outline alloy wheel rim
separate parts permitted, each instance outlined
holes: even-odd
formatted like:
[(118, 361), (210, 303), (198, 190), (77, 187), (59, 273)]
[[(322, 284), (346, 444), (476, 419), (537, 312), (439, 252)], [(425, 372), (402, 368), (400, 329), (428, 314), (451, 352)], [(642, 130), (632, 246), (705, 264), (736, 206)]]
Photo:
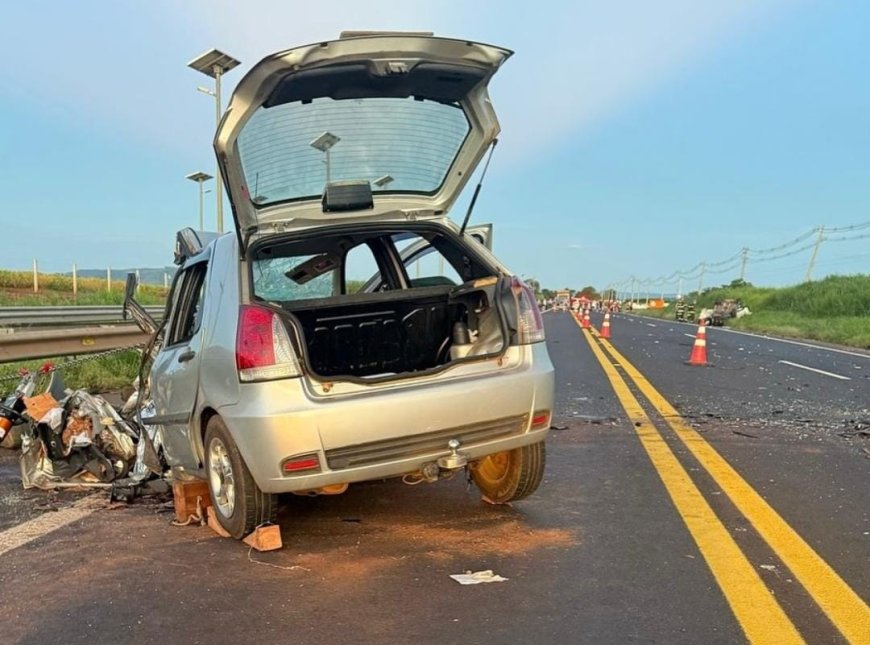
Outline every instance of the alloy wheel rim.
[(209, 482), (214, 502), (222, 516), (228, 518), (232, 516), (235, 505), (235, 484), (232, 466), (227, 449), (220, 439), (214, 437), (209, 446)]

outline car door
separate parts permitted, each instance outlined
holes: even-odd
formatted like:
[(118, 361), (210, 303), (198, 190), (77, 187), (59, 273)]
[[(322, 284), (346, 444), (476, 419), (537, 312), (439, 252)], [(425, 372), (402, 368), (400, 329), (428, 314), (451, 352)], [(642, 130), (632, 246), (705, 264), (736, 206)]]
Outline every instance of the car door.
[(172, 304), (170, 315), (164, 334), (163, 348), (155, 359), (151, 372), (151, 386), (155, 415), (151, 421), (160, 426), (160, 433), (166, 459), (169, 465), (194, 469), (199, 466), (191, 436), (191, 419), (195, 408), (200, 376), (202, 338), (204, 331), (202, 323), (205, 300), (208, 257), (191, 262), (184, 267), (173, 292), (170, 296)]

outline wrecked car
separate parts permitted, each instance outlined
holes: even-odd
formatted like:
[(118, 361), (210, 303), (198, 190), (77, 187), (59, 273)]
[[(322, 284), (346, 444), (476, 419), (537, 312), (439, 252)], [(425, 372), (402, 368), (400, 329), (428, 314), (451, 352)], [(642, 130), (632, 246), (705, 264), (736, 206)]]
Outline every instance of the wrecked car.
[(207, 478), (218, 522), (238, 539), (275, 517), (278, 493), (337, 494), (355, 482), (402, 476), (407, 483), (434, 482), (467, 468), (486, 501), (499, 504), (525, 498), (537, 489), (546, 467), (544, 442), (551, 423), (554, 381), (541, 318), (532, 290), (490, 253), (490, 227), (470, 228), (449, 218), (450, 209), (500, 131), (487, 91), (488, 82), (512, 52), (493, 46), (426, 35), (346, 33), (338, 40), (292, 49), (269, 56), (252, 68), (236, 88), (213, 143), (232, 207), (235, 231), (212, 239), (189, 229), (178, 234), (177, 270), (162, 325), (157, 327), (135, 303), (132, 276), (127, 302), (139, 324), (156, 330), (145, 371), (149, 413), (141, 423), (157, 428), (161, 453), (173, 471)]
[[(117, 411), (100, 396), (91, 394), (84, 390), (68, 390), (51, 364), (47, 363), (37, 371), (22, 370), (20, 384), (0, 403), (0, 440), (14, 427), (18, 429), (21, 453), (19, 460), (24, 488), (51, 489), (65, 487), (110, 487), (126, 478), (137, 463), (137, 443), (140, 437), (137, 427), (120, 416)], [(47, 380), (47, 387), (43, 393), (36, 395), (37, 384)]]
[(741, 300), (737, 299), (727, 299), (723, 300), (717, 300), (712, 308), (705, 308), (700, 311), (698, 318), (698, 322), (706, 325), (715, 326), (724, 326), (726, 320), (730, 318), (740, 318), (751, 314), (749, 308), (743, 304)]

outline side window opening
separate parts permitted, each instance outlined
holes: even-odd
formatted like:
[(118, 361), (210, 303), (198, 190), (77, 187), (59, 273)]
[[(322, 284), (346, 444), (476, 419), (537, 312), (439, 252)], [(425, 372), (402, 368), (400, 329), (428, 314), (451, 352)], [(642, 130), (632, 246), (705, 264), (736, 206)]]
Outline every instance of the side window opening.
[(412, 238), (402, 239), (399, 243), (399, 251), (406, 269), (409, 285), (413, 287), (451, 285), (459, 285), (466, 281), (453, 264), (437, 247), (437, 242), (426, 240), (415, 234)]
[(166, 346), (189, 342), (198, 331), (201, 325), (205, 291), (205, 280), (207, 265), (204, 261), (186, 269), (178, 282), (176, 287), (178, 295), (173, 304), (173, 317)]
[(343, 268), (344, 274), (344, 293), (349, 294), (360, 293), (368, 282), (374, 278), (379, 282), (382, 282), (380, 269), (371, 248), (368, 244), (364, 243), (351, 248), (345, 256)]

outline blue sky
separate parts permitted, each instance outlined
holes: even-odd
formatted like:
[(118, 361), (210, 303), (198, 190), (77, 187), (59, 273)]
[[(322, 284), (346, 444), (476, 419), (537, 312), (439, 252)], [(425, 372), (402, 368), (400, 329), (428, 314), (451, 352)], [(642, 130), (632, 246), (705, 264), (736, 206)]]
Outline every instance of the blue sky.
[[(67, 3), (38, 0), (6, 6), (0, 29), (0, 114), (3, 268), (28, 268), (35, 257), (45, 271), (68, 271), (73, 262), (84, 268), (161, 266), (169, 262), (175, 229), (197, 223), (197, 187), (183, 177), (196, 169), (213, 173), (213, 102), (194, 88), (208, 80), (186, 67), (186, 62), (211, 46), (225, 49), (244, 63), (225, 78), (225, 96), (250, 65), (274, 50), (333, 37), (348, 28), (420, 29), (507, 46), (517, 51), (490, 87), (504, 130), (473, 219), (495, 223), (495, 251), (518, 273), (538, 277), (546, 287), (608, 286), (634, 276), (643, 281), (731, 257), (742, 248), (772, 248), (822, 224), (831, 227), (870, 221), (870, 3), (784, 0), (713, 2), (493, 2), (324, 2), (299, 12), (299, 3), (254, 1), (118, 2), (87, 0)], [(868, 272), (870, 239), (822, 244), (814, 274)], [(773, 262), (749, 262), (746, 278), (761, 285), (801, 281), (810, 257), (807, 251)], [(704, 285), (731, 281), (738, 270), (706, 275)], [(214, 201), (208, 198), (206, 218), (214, 221)]]

